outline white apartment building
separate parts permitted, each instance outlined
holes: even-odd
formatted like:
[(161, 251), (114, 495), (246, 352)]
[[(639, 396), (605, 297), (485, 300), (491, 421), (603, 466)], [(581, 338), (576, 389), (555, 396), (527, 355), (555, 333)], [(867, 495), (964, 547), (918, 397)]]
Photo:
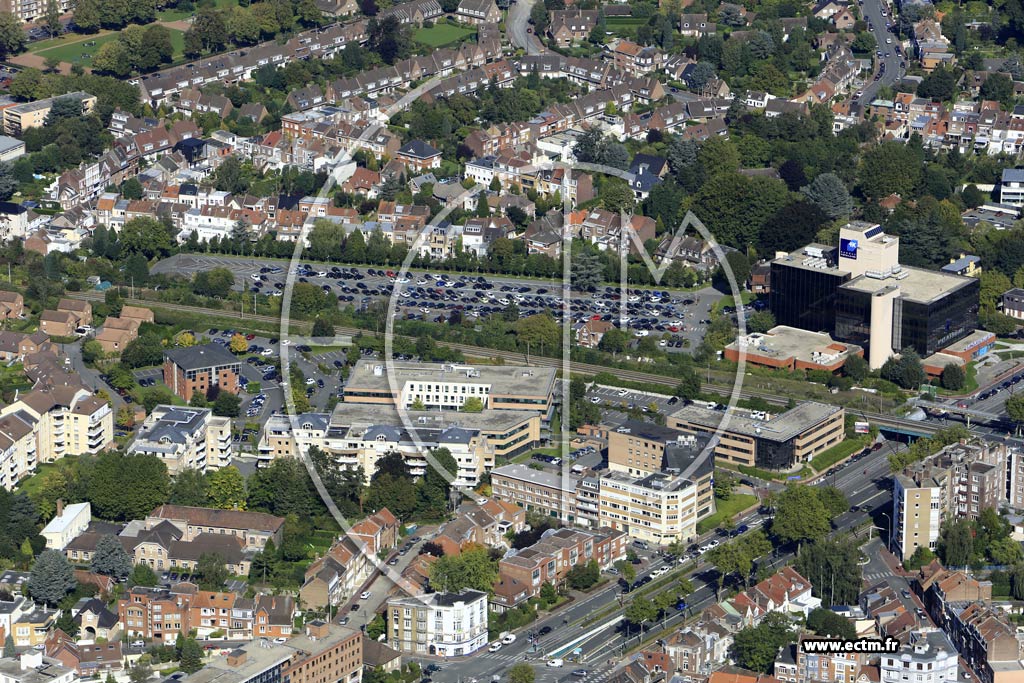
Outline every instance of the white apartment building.
[(460, 593), (436, 593), (411, 597), (392, 598), (387, 602), (389, 629), (388, 642), (391, 647), (403, 653), (443, 656), (466, 656), (488, 645), (488, 594), (480, 591), (465, 590)]
[(940, 630), (932, 628), (928, 630), (915, 631), (911, 633), (909, 641), (898, 653), (882, 654), (880, 662), (880, 675), (881, 683), (901, 683), (905, 681), (916, 683), (940, 683), (958, 681), (958, 653), (946, 635)]
[(683, 477), (654, 472), (639, 479), (620, 472), (612, 471), (600, 478), (598, 497), (599, 513), (598, 526), (624, 531), (633, 539), (640, 540), (659, 545), (666, 545), (676, 540), (689, 541), (697, 537), (697, 487), (694, 482)]
[(1008, 204), (1019, 207), (1024, 205), (1024, 169), (1004, 169), (1002, 173), (1000, 187), (1000, 203)]
[(201, 471), (223, 467), (230, 462), (233, 450), (230, 418), (214, 416), (211, 409), (165, 405), (157, 405), (145, 420), (135, 440), (128, 449), (128, 453), (143, 453), (155, 455), (165, 463), (171, 475), (175, 475), (186, 469), (195, 469)]

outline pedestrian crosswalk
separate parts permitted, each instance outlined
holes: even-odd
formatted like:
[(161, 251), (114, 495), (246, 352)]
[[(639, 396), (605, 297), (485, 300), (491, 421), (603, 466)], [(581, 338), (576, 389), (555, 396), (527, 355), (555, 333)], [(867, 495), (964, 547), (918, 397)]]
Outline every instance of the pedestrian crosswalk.
[(874, 572), (872, 573), (868, 573), (863, 575), (865, 579), (871, 581), (875, 581), (892, 577), (894, 575), (890, 572)]
[(521, 658), (511, 655), (498, 652), (493, 653), (489, 652), (484, 652), (477, 657), (481, 659), (492, 660), (508, 663), (516, 661)]

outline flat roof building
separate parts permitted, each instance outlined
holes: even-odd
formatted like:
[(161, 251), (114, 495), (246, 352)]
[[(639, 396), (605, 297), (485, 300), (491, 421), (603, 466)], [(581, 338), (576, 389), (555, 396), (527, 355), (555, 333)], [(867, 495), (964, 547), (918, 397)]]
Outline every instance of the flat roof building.
[[(844, 440), (845, 411), (842, 407), (807, 401), (779, 415), (756, 411), (737, 410), (730, 413), (714, 449), (715, 456), (727, 462), (768, 469), (786, 469), (800, 462), (807, 462), (819, 453)], [(727, 413), (689, 404), (667, 417), (668, 426), (688, 433), (701, 434), (716, 434)]]
[(578, 477), (571, 474), (554, 473), (544, 470), (537, 470), (522, 464), (514, 463), (493, 469), (491, 473), (492, 493), (496, 499), (516, 504), (527, 510), (558, 519), (565, 523), (576, 523), (578, 514), (576, 507), (576, 488)]
[(190, 401), (194, 393), (208, 394), (213, 387), (238, 394), (241, 361), (221, 345), (212, 343), (203, 345), (170, 349), (164, 352), (163, 381), (174, 393), (185, 401)]
[(479, 398), (485, 409), (506, 410), (534, 410), (547, 417), (550, 413), (556, 373), (554, 368), (490, 366), (477, 366), (449, 363), (442, 364), (403, 362), (382, 363), (376, 360), (361, 360), (354, 367), (344, 389), (343, 399), (344, 403), (392, 404), (407, 409), (420, 404), (427, 410), (459, 410), (468, 398)]
[(792, 370), (824, 370), (830, 372), (838, 372), (850, 356), (864, 354), (861, 346), (835, 341), (827, 334), (779, 325), (764, 333), (753, 333), (740, 337), (725, 347), (724, 358), (737, 363), (742, 352), (747, 363), (768, 367)]
[(813, 243), (798, 252), (778, 255), (772, 262), (770, 303), (772, 311), (780, 325), (829, 334), (837, 340), (866, 348), (869, 365), (877, 369), (891, 356), (909, 346), (923, 357), (929, 356), (971, 334), (977, 326), (980, 285), (977, 279), (944, 272), (899, 265), (899, 238), (885, 234), (880, 225), (856, 221), (841, 228), (839, 249)]

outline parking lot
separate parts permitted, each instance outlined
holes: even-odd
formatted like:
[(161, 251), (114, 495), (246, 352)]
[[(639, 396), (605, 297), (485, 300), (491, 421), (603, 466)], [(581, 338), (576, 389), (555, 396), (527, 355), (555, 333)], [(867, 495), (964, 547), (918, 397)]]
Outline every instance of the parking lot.
[[(401, 275), (390, 269), (362, 268), (304, 263), (294, 268), (295, 281), (316, 285), (335, 296), (341, 306), (365, 307), (374, 300), (395, 298), (396, 313), (404, 319), (446, 320), (452, 314), (472, 319), (505, 311), (514, 305), (522, 317), (548, 312), (560, 322), (566, 318), (561, 283), (499, 276), (434, 274), (417, 271)], [(588, 292), (574, 292), (569, 303), (569, 321), (574, 324), (599, 319), (631, 331), (636, 340), (655, 335), (662, 349), (671, 352), (694, 348), (701, 340), (713, 306), (724, 295), (710, 287), (696, 292), (671, 292), (656, 288), (631, 288), (624, 295), (611, 286)], [(158, 263), (153, 269), (154, 273), (190, 275), (196, 271), (219, 267), (227, 268), (235, 274), (235, 289), (271, 297), (282, 297), (288, 275), (287, 266), (279, 262), (254, 259), (239, 259), (208, 255), (179, 254)]]
[(680, 402), (678, 397), (656, 394), (600, 385), (594, 385), (587, 392), (588, 400), (605, 408), (605, 423), (610, 425), (619, 426), (629, 418), (625, 412), (638, 407), (643, 413), (649, 413), (653, 407), (659, 413), (667, 415), (674, 411)]

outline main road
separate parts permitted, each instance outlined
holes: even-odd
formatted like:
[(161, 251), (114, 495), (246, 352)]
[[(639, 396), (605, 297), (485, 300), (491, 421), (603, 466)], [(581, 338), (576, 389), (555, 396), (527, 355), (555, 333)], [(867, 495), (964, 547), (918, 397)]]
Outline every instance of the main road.
[(868, 104), (875, 98), (880, 87), (884, 85), (890, 86), (902, 77), (903, 69), (900, 65), (903, 60), (896, 52), (898, 40), (888, 29), (888, 21), (896, 22), (892, 13), (893, 9), (886, 0), (863, 0), (860, 7), (863, 18), (871, 26), (870, 31), (875, 38), (877, 49), (881, 57), (876, 56), (875, 68), (880, 70), (880, 78), (868, 83), (862, 90), (862, 94), (855, 106), (859, 109)]

